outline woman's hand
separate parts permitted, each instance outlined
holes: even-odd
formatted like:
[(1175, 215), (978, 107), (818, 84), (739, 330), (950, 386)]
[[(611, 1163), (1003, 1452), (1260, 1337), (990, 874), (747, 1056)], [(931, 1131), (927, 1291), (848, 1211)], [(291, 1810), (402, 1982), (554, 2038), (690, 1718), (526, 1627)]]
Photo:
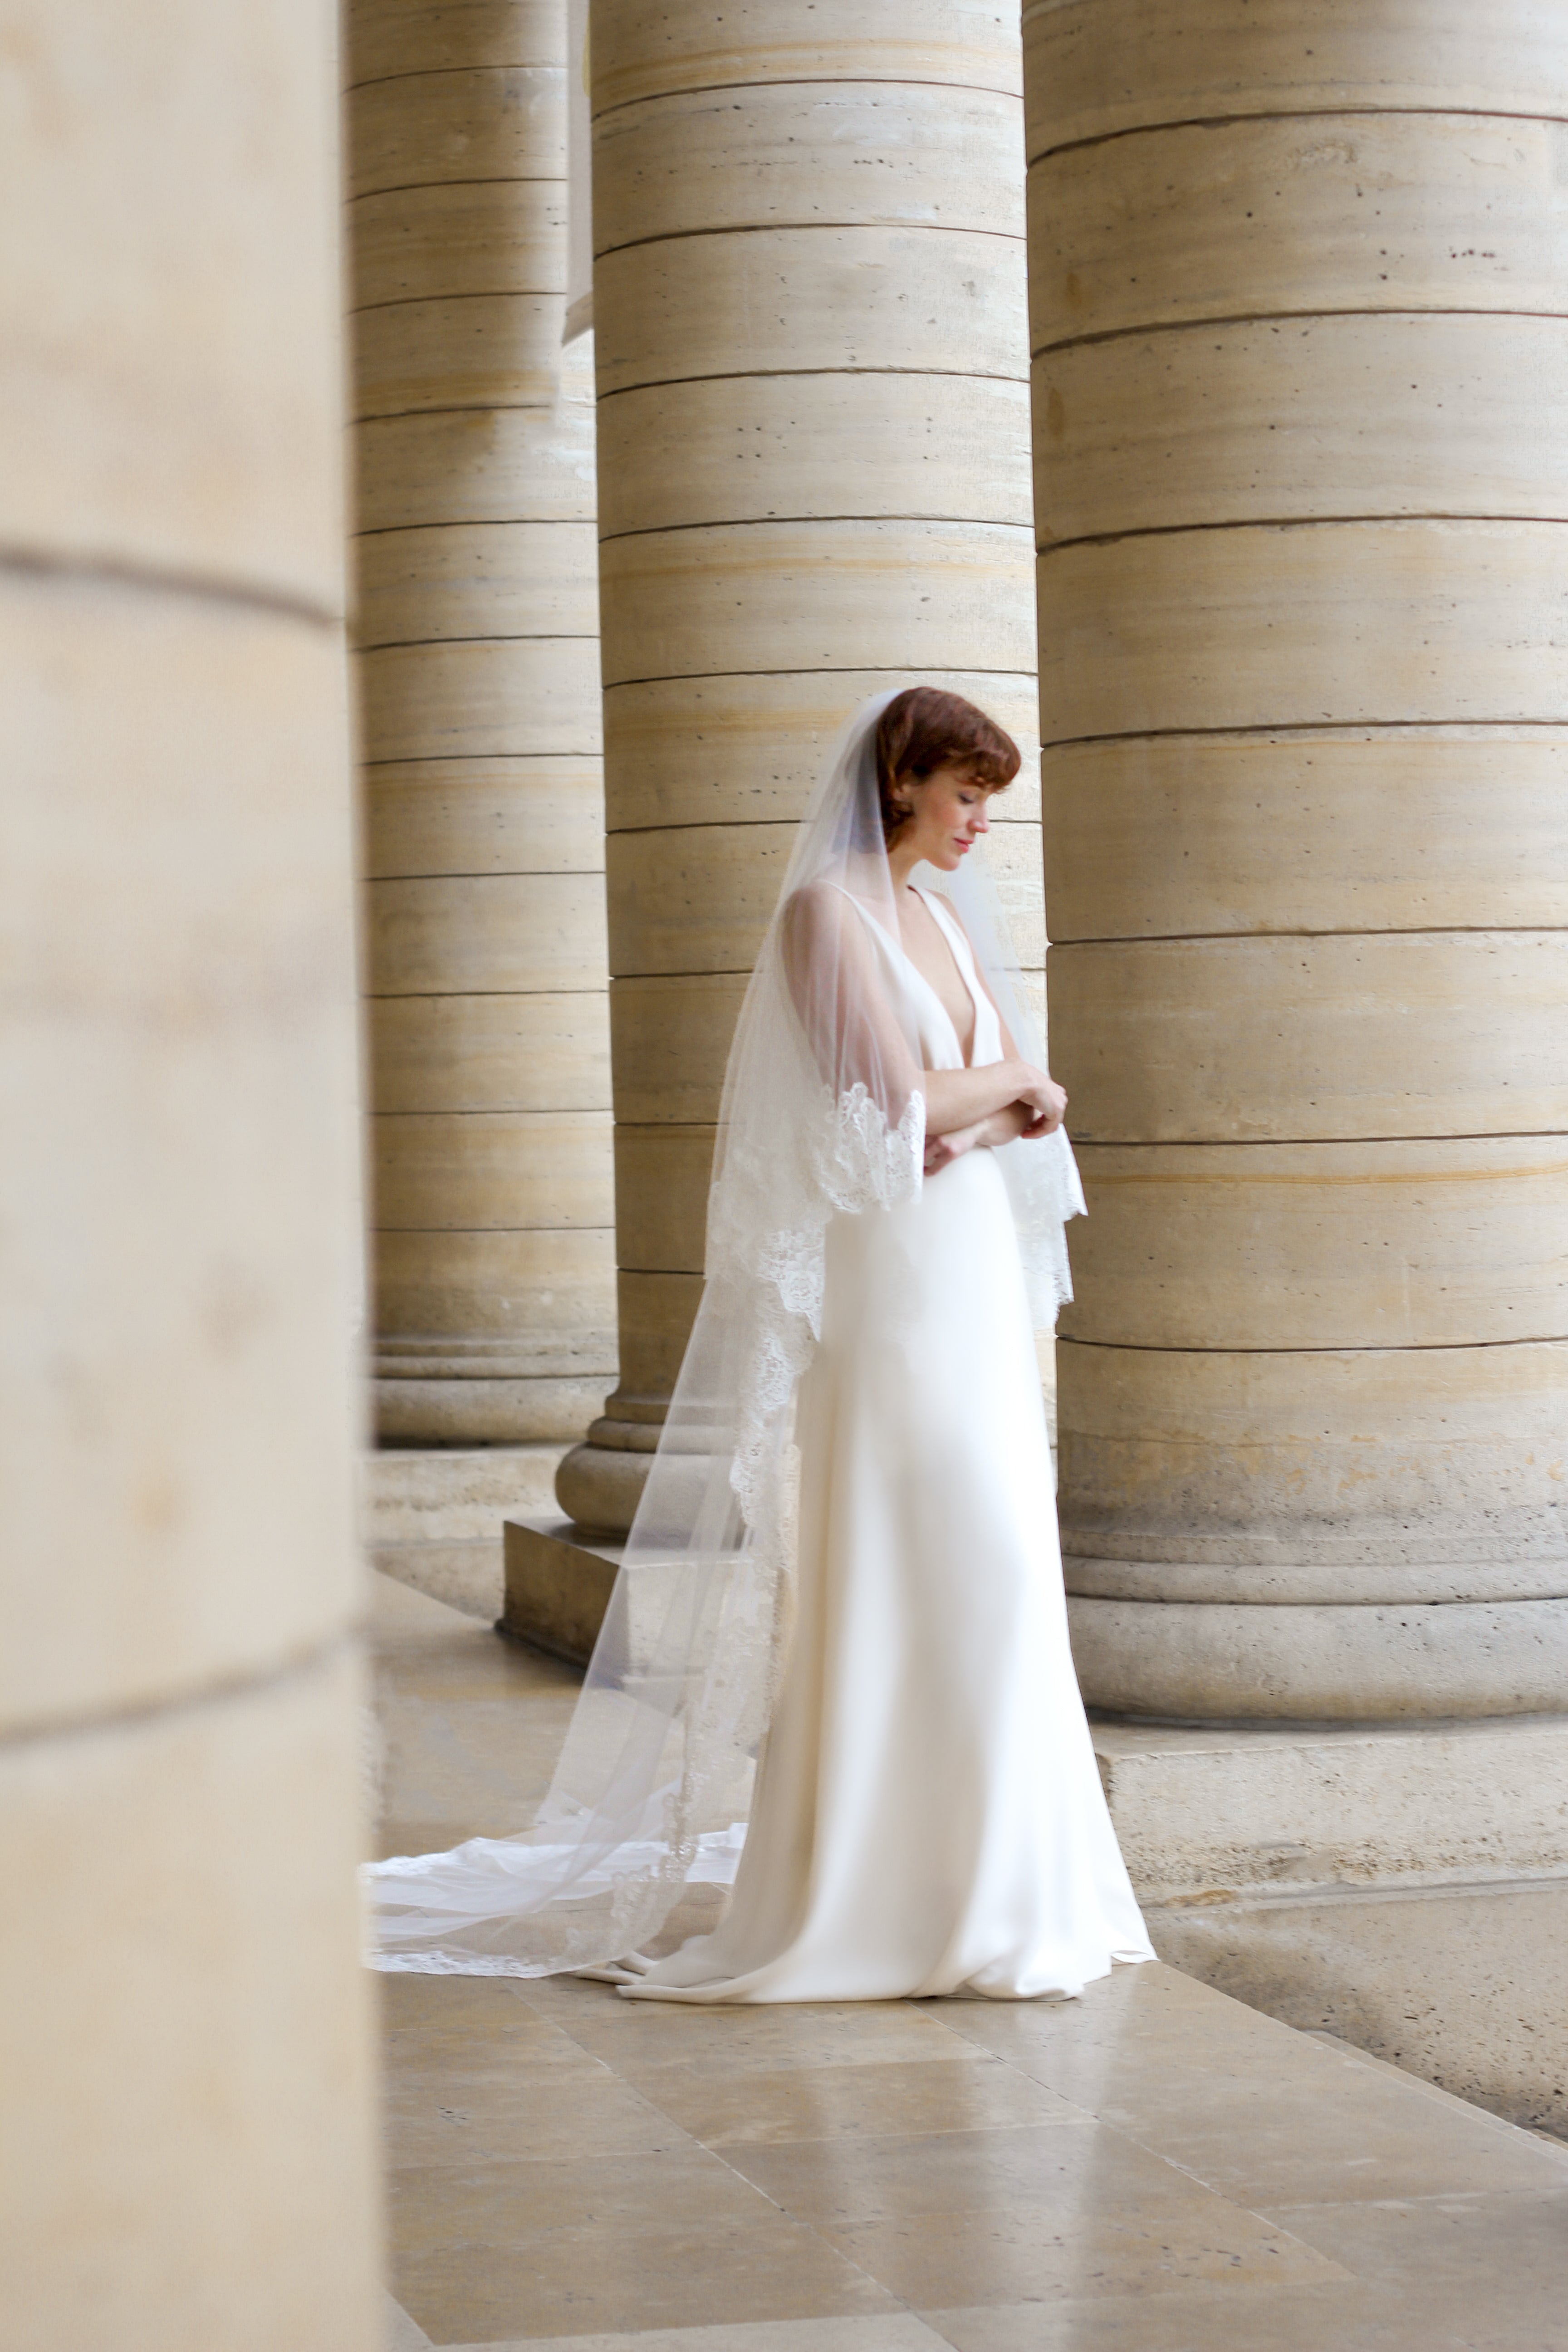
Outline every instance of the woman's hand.
[(1030, 1132), (1032, 1107), (1019, 1101), (992, 1113), (965, 1128), (937, 1137), (928, 1137), (925, 1151), (925, 1173), (933, 1174), (975, 1148), (997, 1148)]
[(1047, 1073), (1020, 1064), (1026, 1081), (1019, 1089), (1019, 1106), (1027, 1108), (1031, 1116), (1019, 1131), (1026, 1139), (1035, 1139), (1049, 1134), (1061, 1126), (1068, 1104), (1068, 1095)]

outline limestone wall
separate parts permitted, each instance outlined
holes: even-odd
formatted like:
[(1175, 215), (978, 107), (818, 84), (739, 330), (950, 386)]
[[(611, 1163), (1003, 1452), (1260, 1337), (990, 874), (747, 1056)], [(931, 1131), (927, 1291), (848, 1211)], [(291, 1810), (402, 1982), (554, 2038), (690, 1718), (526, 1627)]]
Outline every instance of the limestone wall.
[(0, 1838), (7, 1914), (0, 2023), (6, 2123), (0, 2194), (0, 2336), (10, 2352), (277, 2352), (307, 2344), (364, 2352), (379, 2340), (372, 2101), (353, 1872), (361, 1849), (357, 1560), (351, 1525), (352, 1342), (359, 1285), (349, 772), (343, 646), (336, 161), (331, 14), (308, 0), (114, 12), (60, 0), (13, 11), (0, 169), (0, 660), (10, 743), (0, 874), (0, 1285), (6, 1300), (0, 1359)]
[(561, 349), (565, 283), (564, 3), (454, 9), (417, 0), (355, 0), (348, 17), (347, 76), (355, 376), (357, 640), (363, 714), (378, 1430), (384, 1441), (453, 1444), (566, 1441), (581, 1433), (615, 1375), (615, 1339), (591, 341)]

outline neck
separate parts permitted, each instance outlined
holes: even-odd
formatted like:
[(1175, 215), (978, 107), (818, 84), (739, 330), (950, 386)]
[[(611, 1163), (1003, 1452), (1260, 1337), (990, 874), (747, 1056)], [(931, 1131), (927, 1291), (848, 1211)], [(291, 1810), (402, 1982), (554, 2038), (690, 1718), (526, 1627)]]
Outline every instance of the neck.
[[(888, 848), (888, 863), (895, 892), (908, 888), (914, 866), (921, 861), (918, 847), (913, 839), (906, 842), (901, 834)], [(902, 830), (912, 834), (914, 827), (909, 826)]]

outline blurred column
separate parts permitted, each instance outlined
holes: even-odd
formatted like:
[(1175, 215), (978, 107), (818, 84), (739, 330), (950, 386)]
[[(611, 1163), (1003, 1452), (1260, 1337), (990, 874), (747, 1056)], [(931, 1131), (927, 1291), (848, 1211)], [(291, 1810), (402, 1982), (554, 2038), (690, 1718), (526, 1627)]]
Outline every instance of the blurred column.
[(8, 44), (0, 162), (0, 666), (11, 726), (0, 868), (0, 1540), (7, 1628), (0, 1654), (0, 1841), (8, 1906), (0, 2030), (7, 2131), (0, 2201), (0, 2336), (10, 2352), (291, 2352), (303, 2344), (366, 2352), (380, 2341), (372, 2085), (353, 1873), (362, 1850), (351, 1357), (359, 1282), (349, 764), (342, 626), (338, 203), (333, 12), (309, 0), (121, 11), (37, 0)]
[(616, 1374), (591, 341), (562, 349), (565, 281), (565, 0), (455, 8), (426, 0), (353, 0), (347, 64), (356, 392), (357, 645), (361, 647), (373, 1082), (376, 1424), (382, 1441), (405, 1446), (567, 1444), (586, 1427)]
[(1073, 1234), (1078, 1294), (1059, 1349), (1062, 1518), (1078, 1661), (1091, 1700), (1162, 1717), (1454, 1717), (1561, 1708), (1568, 1659), (1568, 1544), (1562, 1516), (1568, 1407), (1568, 735), (1561, 619), (1568, 572), (1568, 201), (1562, 168), (1568, 37), (1562, 16), (1514, 0), (1483, 12), (1334, 0), (1304, 21), (1284, 0), (1070, 0), (1026, 11), (1046, 811), (1055, 1065), (1070, 1092), (1091, 1214)]
[(696, 1308), (714, 1121), (732, 1024), (805, 802), (828, 741), (864, 696), (924, 679), (949, 685), (991, 709), (1032, 755), (994, 837), (1041, 965), (1031, 594), (1020, 60), (1016, 27), (976, 0), (870, 0), (844, 19), (796, 0), (747, 13), (703, 0), (595, 0), (592, 39), (600, 511), (621, 1382), (586, 1445), (563, 1464), (557, 1492), (573, 1518), (610, 1531), (627, 1526)]

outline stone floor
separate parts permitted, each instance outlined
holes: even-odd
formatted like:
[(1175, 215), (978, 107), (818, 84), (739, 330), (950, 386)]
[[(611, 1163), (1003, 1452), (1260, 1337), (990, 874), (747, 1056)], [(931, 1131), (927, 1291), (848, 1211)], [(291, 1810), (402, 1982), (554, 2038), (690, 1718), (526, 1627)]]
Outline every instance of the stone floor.
[[(565, 2347), (586, 2352), (1568, 2352), (1568, 2152), (1336, 2042), (1291, 2031), (1162, 1965), (1115, 1972), (1073, 2004), (946, 2002), (707, 2011), (622, 2002), (611, 1988), (565, 1979), (525, 1983), (384, 1977), (392, 2347)], [(541, 1792), (574, 1696), (574, 1675), (418, 1594), (380, 1579), (375, 1623), (386, 1853), (445, 1844), (476, 1830), (522, 1827)]]

